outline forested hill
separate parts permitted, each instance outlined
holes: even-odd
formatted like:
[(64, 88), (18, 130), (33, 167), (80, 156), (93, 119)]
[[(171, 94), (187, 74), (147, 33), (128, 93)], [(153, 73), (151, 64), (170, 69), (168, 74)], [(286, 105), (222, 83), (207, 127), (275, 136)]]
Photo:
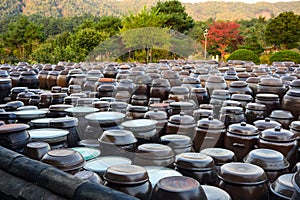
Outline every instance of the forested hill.
[[(158, 0), (0, 0), (0, 20), (8, 16), (20, 13), (28, 15), (35, 14), (39, 14), (47, 16), (62, 17), (66, 17), (79, 16), (88, 13), (97, 16), (110, 15), (119, 16), (126, 15), (131, 12), (136, 13), (146, 6), (149, 7), (155, 5)], [(296, 14), (300, 14), (300, 1), (273, 3), (267, 3), (265, 2), (252, 4), (228, 2), (221, 2), (208, 2), (193, 4), (184, 4), (189, 15), (193, 17), (196, 20), (205, 20), (210, 18), (226, 20), (243, 19), (251, 19), (260, 16), (271, 17), (272, 15), (276, 16), (280, 13), (286, 11), (291, 11)]]

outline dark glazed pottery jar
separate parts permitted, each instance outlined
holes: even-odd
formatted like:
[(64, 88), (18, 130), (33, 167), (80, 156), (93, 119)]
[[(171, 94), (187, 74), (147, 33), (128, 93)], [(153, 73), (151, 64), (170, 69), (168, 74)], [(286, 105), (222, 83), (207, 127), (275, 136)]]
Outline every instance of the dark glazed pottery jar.
[(228, 89), (229, 90), (231, 94), (247, 94), (253, 96), (253, 93), (251, 89), (248, 85), (247, 82), (243, 81), (235, 81), (231, 83), (230, 84), (230, 85)]
[(265, 172), (268, 178), (269, 183), (273, 183), (277, 178), (283, 174), (288, 173), (289, 162), (287, 160), (283, 155), (283, 154), (278, 151), (270, 149), (255, 149), (251, 151), (250, 151), (248, 155), (244, 158), (244, 162), (246, 163), (250, 163), (261, 167)]
[(12, 86), (11, 80), (9, 79), (0, 79), (0, 92), (1, 90), (0, 97), (0, 104), (3, 103), (4, 103), (4, 99), (9, 96)]
[(222, 90), (226, 89), (227, 86), (225, 81), (224, 77), (220, 76), (211, 76), (206, 80), (205, 87), (206, 88), (208, 93), (211, 96), (212, 95), (214, 90), (217, 89), (224, 89)]
[(107, 169), (103, 177), (105, 181), (104, 184), (106, 186), (125, 193), (138, 198), (142, 200), (149, 200), (151, 193), (152, 189), (152, 185), (149, 181), (149, 179), (147, 171), (143, 167), (135, 165), (115, 165), (117, 166), (112, 166)]
[(265, 200), (269, 200), (269, 194), (267, 182), (267, 177), (263, 169), (260, 167), (252, 164), (236, 162), (237, 163), (229, 163), (222, 165), (218, 174), (219, 180), (217, 186), (224, 190), (230, 195), (233, 200), (253, 200), (255, 199), (260, 200), (264, 199)]
[(183, 153), (190, 152), (194, 151), (192, 146), (192, 142), (190, 137), (183, 135), (173, 134), (169, 134), (171, 135), (165, 135), (161, 137), (160, 138), (160, 143), (167, 145), (171, 147), (175, 155), (177, 155)]
[(292, 181), (294, 174), (283, 174), (277, 178), (275, 182), (273, 182), (270, 186), (271, 195), (270, 196), (272, 200), (280, 200), (291, 199), (293, 196), (295, 192), (295, 189), (293, 185)]
[(94, 172), (85, 170), (81, 171), (80, 171), (73, 175), (76, 177), (86, 181), (90, 181), (94, 183), (101, 184), (102, 184), (102, 180), (101, 177)]
[(287, 130), (280, 127), (278, 127), (271, 129), (267, 129), (261, 132), (260, 135), (257, 145), (258, 148), (264, 148), (276, 150), (282, 153), (288, 160), (290, 164), (290, 169), (292, 169), (296, 163), (297, 161), (297, 153), (298, 145), (297, 143), (295, 134)]
[(198, 181), (192, 178), (184, 176), (172, 176), (170, 177), (162, 178), (162, 179), (158, 181), (158, 182), (154, 188), (152, 193), (151, 200), (163, 200), (165, 199), (180, 200), (184, 199), (189, 200), (195, 200), (193, 199), (202, 200), (207, 200), (207, 198), (204, 191), (202, 187)]
[(266, 107), (267, 116), (268, 115), (270, 115), (273, 110), (277, 110), (280, 109), (280, 103), (279, 96), (277, 94), (273, 94), (261, 93), (256, 95), (255, 102), (256, 103), (264, 104)]
[(229, 126), (226, 134), (224, 138), (224, 147), (234, 152), (236, 156), (238, 161), (242, 161), (243, 159), (255, 146), (259, 137), (259, 133), (258, 129), (254, 126), (249, 124), (246, 124), (246, 122), (243, 122), (239, 124), (233, 124)]
[(219, 120), (223, 122), (225, 126), (226, 127), (231, 126), (229, 125), (239, 123), (245, 121), (244, 112), (243, 113), (243, 108), (234, 106), (224, 106), (226, 107), (222, 107), (220, 111), (221, 112)]
[(282, 110), (273, 110), (270, 115), (269, 118), (272, 120), (279, 122), (284, 129), (288, 129), (290, 124), (293, 120), (294, 118), (291, 112), (290, 111)]
[(144, 118), (147, 119), (156, 120), (157, 122), (156, 126), (156, 130), (158, 134), (159, 137), (165, 135), (166, 127), (168, 121), (168, 117), (166, 112), (164, 111), (159, 111), (157, 108), (152, 111), (149, 111), (145, 113)]
[(195, 152), (198, 152), (203, 149), (215, 147), (221, 147), (223, 146), (224, 138), (225, 133), (226, 135), (226, 130), (223, 122), (213, 118), (211, 115), (210, 117), (199, 120), (195, 129), (195, 137), (193, 141), (193, 145)]
[(170, 116), (180, 114), (182, 112), (183, 112), (187, 115), (192, 115), (195, 107), (195, 104), (191, 102), (181, 101), (183, 102), (171, 102), (170, 105), (170, 114), (169, 114)]
[(264, 131), (264, 130), (273, 128), (278, 127), (279, 127), (282, 125), (278, 122), (274, 121), (269, 118), (265, 118), (264, 120), (258, 120), (253, 123), (255, 127), (257, 127), (260, 132)]
[(190, 99), (194, 101), (196, 104), (197, 105), (205, 104), (209, 103), (209, 97), (206, 89), (204, 88), (192, 88), (190, 94)]
[(29, 158), (37, 160), (41, 160), (44, 155), (51, 149), (49, 144), (45, 142), (31, 142), (27, 144), (24, 151), (24, 155), (28, 156)]
[(23, 71), (19, 77), (18, 82), (18, 86), (23, 87), (27, 87), (31, 89), (37, 89), (39, 86), (39, 81), (37, 76), (35, 72), (33, 71), (24, 71), (24, 73)]
[(282, 109), (285, 110), (290, 111), (293, 115), (295, 120), (297, 120), (299, 118), (300, 110), (300, 90), (298, 89), (290, 89), (284, 96), (282, 100)]
[(204, 184), (213, 185), (216, 183), (217, 177), (215, 168), (215, 164), (213, 158), (205, 154), (199, 153), (184, 153), (177, 155), (175, 159), (175, 169), (183, 175), (186, 176), (191, 177), (197, 180), (200, 184)]
[(149, 95), (150, 98), (156, 97), (161, 99), (161, 101), (169, 99), (168, 98), (171, 86), (170, 85), (169, 81), (166, 79), (154, 79), (152, 82)]
[(283, 85), (282, 81), (280, 79), (276, 78), (261, 78), (260, 82), (258, 84), (257, 89), (257, 93), (267, 93), (274, 94), (278, 95), (281, 100), (286, 91), (286, 89)]
[(252, 124), (256, 121), (265, 119), (266, 115), (266, 106), (264, 104), (252, 103), (248, 103), (246, 106), (245, 115), (246, 121), (248, 124)]

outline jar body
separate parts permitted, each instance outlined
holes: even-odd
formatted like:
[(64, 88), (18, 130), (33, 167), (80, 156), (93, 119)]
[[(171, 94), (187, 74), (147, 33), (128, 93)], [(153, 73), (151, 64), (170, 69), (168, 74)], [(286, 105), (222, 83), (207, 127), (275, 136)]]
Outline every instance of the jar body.
[(202, 185), (215, 185), (215, 184), (217, 180), (217, 176), (216, 171), (215, 169), (205, 170), (198, 170), (184, 169), (177, 166), (175, 169), (176, 169), (176, 171), (180, 172), (183, 176), (187, 176), (195, 179)]
[(195, 130), (195, 137), (193, 141), (193, 145), (195, 152), (198, 152), (202, 150), (203, 149), (216, 147), (222, 148), (224, 143), (224, 137), (226, 133), (226, 130), (224, 129), (216, 130), (212, 130), (204, 129), (196, 127)]

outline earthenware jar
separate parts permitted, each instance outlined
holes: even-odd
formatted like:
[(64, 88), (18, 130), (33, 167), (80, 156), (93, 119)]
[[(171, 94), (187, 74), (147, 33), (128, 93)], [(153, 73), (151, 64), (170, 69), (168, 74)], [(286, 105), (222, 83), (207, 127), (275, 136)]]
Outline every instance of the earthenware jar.
[(169, 118), (166, 129), (166, 134), (179, 134), (189, 136), (193, 141), (195, 136), (194, 130), (196, 126), (196, 123), (193, 117), (189, 115), (185, 115), (185, 114), (186, 113), (182, 112), (178, 115), (174, 115)]
[(266, 107), (266, 111), (267, 115), (270, 115), (273, 110), (277, 110), (280, 109), (280, 103), (279, 96), (277, 94), (273, 94), (261, 93), (259, 94), (257, 94), (255, 98), (255, 103), (257, 103), (264, 104)]
[(23, 92), (28, 91), (28, 87), (13, 87), (10, 92), (11, 92), (10, 96), (12, 101), (15, 101), (19, 93)]
[(232, 94), (232, 97), (231, 95), (230, 100), (232, 100), (237, 101), (241, 103), (241, 107), (245, 110), (246, 109), (246, 105), (249, 103), (253, 102), (253, 97), (251, 95), (245, 94)]
[(226, 200), (231, 200), (231, 198), (229, 194), (225, 191), (217, 187), (213, 186), (206, 185), (202, 185), (202, 187), (207, 197), (207, 200), (221, 200), (219, 199)]
[(190, 99), (194, 101), (196, 104), (197, 105), (205, 104), (209, 103), (209, 97), (206, 89), (204, 88), (192, 88), (190, 94)]
[(283, 174), (276, 179), (270, 186), (270, 198), (273, 200), (279, 200), (292, 199), (293, 196), (296, 191), (294, 187), (292, 182), (294, 174), (290, 173), (288, 174)]
[(284, 129), (288, 129), (290, 124), (293, 120), (294, 118), (290, 111), (282, 110), (273, 110), (270, 115), (269, 118), (272, 120), (279, 122)]
[(148, 104), (148, 96), (146, 95), (132, 95), (131, 100), (131, 105), (138, 106), (147, 106)]
[(73, 175), (76, 177), (81, 179), (85, 181), (89, 181), (97, 184), (102, 184), (102, 180), (100, 176), (94, 172), (85, 170), (81, 171), (80, 171)]
[(281, 126), (281, 124), (279, 122), (272, 120), (271, 119), (267, 117), (268, 118), (266, 118), (262, 120), (258, 120), (254, 122), (253, 123), (255, 127), (257, 127), (260, 132), (264, 131), (264, 130), (277, 127)]
[(46, 82), (47, 88), (52, 88), (52, 87), (57, 85), (57, 78), (59, 74), (59, 71), (50, 71), (47, 76)]
[(220, 111), (221, 113), (219, 119), (219, 120), (223, 122), (226, 128), (232, 124), (239, 123), (245, 121), (244, 113), (243, 112), (243, 108), (239, 107), (231, 106), (224, 106), (226, 107), (222, 107)]
[(231, 94), (247, 94), (252, 96), (253, 94), (253, 93), (251, 89), (248, 85), (247, 82), (243, 81), (235, 81), (231, 83), (230, 84), (230, 85), (228, 89), (229, 90)]
[(254, 124), (252, 123), (258, 120), (262, 120), (265, 119), (266, 115), (266, 106), (263, 104), (253, 103), (249, 103), (246, 105), (245, 116), (246, 122), (249, 124)]
[(58, 76), (57, 75), (56, 85), (63, 87), (67, 87), (68, 85), (67, 78), (69, 71), (67, 70), (63, 70), (61, 71), (60, 72)]
[(146, 106), (133, 106), (131, 105), (127, 107), (126, 118), (126, 119), (130, 120), (137, 119), (143, 119), (145, 114), (148, 110), (148, 107)]
[(223, 146), (224, 138), (226, 131), (224, 124), (224, 123), (210, 116), (211, 117), (201, 119), (197, 122), (197, 126), (195, 129), (195, 137), (193, 141), (193, 145), (195, 152), (198, 152), (203, 149), (208, 148), (217, 147), (221, 147)]
[(172, 177), (167, 177), (160, 179), (154, 188), (152, 193), (151, 200), (160, 200), (169, 198), (172, 199), (176, 200), (185, 199), (190, 199), (207, 200), (207, 198), (204, 191), (202, 187), (198, 181), (192, 178), (184, 176), (170, 176)]
[(143, 167), (135, 165), (115, 165), (117, 166), (112, 166), (108, 168), (103, 176), (104, 180), (105, 180), (104, 185), (111, 188), (122, 192), (138, 198), (138, 199), (145, 200), (149, 200), (150, 196), (151, 196), (152, 186), (150, 182), (149, 183), (149, 179), (147, 171)]
[(24, 151), (24, 155), (28, 156), (29, 158), (37, 160), (41, 160), (44, 155), (51, 149), (49, 144), (45, 142), (29, 142), (31, 143), (27, 143), (27, 144)]
[(181, 101), (183, 102), (171, 102), (170, 105), (170, 114), (169, 114), (170, 116), (175, 115), (177, 115), (181, 113), (182, 112), (183, 112), (187, 115), (192, 115), (195, 107), (195, 104), (191, 102)]
[(19, 77), (18, 82), (18, 86), (21, 87), (27, 87), (31, 89), (35, 89), (39, 87), (39, 81), (37, 76), (35, 72), (33, 71), (24, 71), (24, 73), (23, 71)]
[(10, 93), (12, 86), (11, 80), (9, 79), (0, 79), (0, 92), (1, 90), (0, 97), (0, 104), (3, 103), (4, 103), (5, 96), (6, 97), (8, 97)]
[(183, 135), (173, 134), (169, 134), (171, 135), (165, 135), (161, 137), (160, 138), (159, 140), (161, 144), (167, 145), (171, 147), (175, 155), (182, 154), (180, 153), (192, 152), (194, 151), (192, 145), (192, 141), (190, 137)]
[(10, 78), (12, 82), (12, 87), (17, 87), (18, 85), (18, 80), (21, 73), (22, 72), (17, 71), (13, 71), (11, 72), (10, 73)]
[(211, 76), (206, 80), (205, 87), (206, 88), (208, 93), (211, 96), (212, 95), (214, 90), (217, 89), (226, 89), (227, 86), (225, 80), (222, 76)]
[(230, 99), (230, 92), (227, 90), (223, 90), (215, 89), (212, 94), (210, 100), (210, 105), (211, 103), (214, 107), (213, 106), (213, 111), (215, 115), (215, 118), (219, 118), (220, 111), (224, 101)]
[(63, 104), (64, 102), (64, 98), (68, 96), (66, 93), (54, 93), (53, 92), (52, 97), (51, 105), (59, 104)]
[(161, 101), (169, 99), (168, 98), (171, 86), (170, 85), (169, 81), (166, 79), (154, 79), (152, 82), (150, 90), (149, 97), (156, 97), (161, 99)]
[(279, 99), (282, 99), (286, 91), (286, 89), (283, 85), (282, 81), (280, 79), (276, 78), (261, 78), (260, 82), (258, 84), (257, 89), (257, 93), (264, 93), (277, 94), (279, 97)]
[(164, 111), (160, 111), (157, 109), (152, 110), (154, 111), (149, 111), (145, 113), (144, 118), (146, 119), (150, 119), (155, 120), (157, 121), (156, 128), (156, 132), (157, 132), (159, 137), (163, 135), (165, 135), (166, 127), (168, 121), (168, 117), (166, 112)]
[(288, 167), (289, 167), (289, 163), (285, 157), (284, 158), (283, 154), (278, 151), (270, 149), (265, 149), (261, 148), (263, 149), (255, 149), (249, 152), (249, 154), (243, 159), (245, 163), (250, 163), (261, 167), (265, 172), (268, 178), (269, 183), (272, 183), (281, 175), (289, 172)]
[(290, 111), (293, 115), (295, 120), (297, 120), (299, 118), (300, 110), (300, 90), (298, 89), (290, 89), (284, 96), (282, 100), (282, 109), (285, 110)]
[(217, 177), (215, 167), (214, 169), (215, 165), (213, 158), (205, 154), (197, 153), (184, 153), (177, 155), (175, 159), (175, 169), (185, 176), (191, 177), (197, 180), (201, 184), (203, 184), (214, 185), (216, 181)]
[(259, 133), (258, 129), (254, 126), (249, 124), (246, 124), (246, 122), (241, 122), (243, 123), (234, 124), (230, 125), (224, 138), (224, 147), (234, 152), (236, 156), (238, 161), (242, 161), (243, 159), (255, 146), (259, 137)]
[(74, 107), (72, 105), (62, 104), (56, 104), (54, 105), (50, 105), (46, 116), (52, 118), (65, 117), (67, 116), (67, 112), (65, 110), (69, 108), (70, 108)]
[(257, 92), (257, 86), (260, 81), (260, 77), (250, 77), (246, 79), (246, 81), (248, 84), (248, 85), (251, 89), (253, 93), (253, 96), (256, 96)]
[(297, 153), (298, 145), (297, 143), (295, 134), (287, 130), (280, 127), (275, 127), (277, 128), (267, 129), (265, 130), (260, 133), (259, 139), (257, 143), (257, 147), (260, 148), (266, 148), (276, 150), (282, 153), (288, 160), (290, 164), (290, 168), (292, 169), (293, 168), (297, 161)]
[(217, 186), (224, 190), (230, 195), (232, 199), (239, 200), (269, 199), (269, 195), (267, 181), (267, 177), (264, 171), (261, 167), (252, 164), (246, 163), (242, 163), (239, 162), (235, 163), (229, 163), (222, 165), (218, 174), (219, 180)]
[(170, 147), (166, 145), (154, 143), (148, 143), (140, 145), (139, 145), (135, 154), (134, 161), (133, 161), (136, 165), (145, 166), (154, 166), (169, 167), (173, 167), (174, 159), (174, 153), (171, 147)]
[(49, 89), (49, 87), (47, 85), (47, 78), (49, 71), (44, 70), (40, 70), (42, 71), (39, 71), (38, 76), (39, 84), (39, 88), (44, 89)]
[(189, 98), (189, 89), (187, 87), (179, 86), (175, 86), (171, 88), (169, 94), (168, 99), (169, 99), (173, 100), (177, 102), (181, 101), (186, 100)]

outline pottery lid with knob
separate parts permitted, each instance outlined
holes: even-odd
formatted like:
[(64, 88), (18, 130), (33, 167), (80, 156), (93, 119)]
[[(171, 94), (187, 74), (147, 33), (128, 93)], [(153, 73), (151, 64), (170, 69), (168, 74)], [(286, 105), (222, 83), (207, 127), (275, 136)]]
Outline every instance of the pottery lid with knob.
[(192, 170), (199, 171), (205, 171), (213, 169), (215, 166), (215, 164), (213, 158), (205, 154), (199, 153), (188, 152), (186, 153), (182, 153), (176, 156), (175, 161), (175, 166), (182, 169)]
[(204, 118), (199, 120), (197, 123), (197, 127), (200, 128), (210, 130), (216, 130), (225, 129), (225, 127), (224, 123), (217, 119), (215, 119), (211, 116), (207, 117), (209, 118)]
[(216, 165), (221, 165), (225, 163), (228, 163), (236, 161), (237, 159), (234, 152), (230, 150), (222, 148), (208, 148), (201, 150), (200, 153), (208, 155), (213, 158)]
[(261, 131), (266, 130), (264, 129), (274, 128), (282, 125), (278, 122), (270, 119), (271, 118), (266, 118), (263, 120), (258, 120), (254, 122), (253, 121), (254, 126), (258, 128)]
[(246, 123), (247, 122), (243, 122), (239, 123), (231, 124), (228, 128), (228, 132), (236, 135), (247, 136), (254, 136), (259, 134), (259, 133), (258, 129), (254, 126)]
[(274, 128), (268, 129), (265, 130), (260, 133), (260, 139), (261, 139), (272, 142), (291, 142), (296, 140), (296, 137), (294, 133), (288, 130), (281, 128), (281, 126), (279, 126)]
[(194, 117), (193, 117), (189, 115), (185, 115), (184, 112), (180, 112), (180, 114), (174, 115), (171, 116), (168, 121), (170, 123), (180, 125), (190, 125), (195, 124), (195, 120)]

